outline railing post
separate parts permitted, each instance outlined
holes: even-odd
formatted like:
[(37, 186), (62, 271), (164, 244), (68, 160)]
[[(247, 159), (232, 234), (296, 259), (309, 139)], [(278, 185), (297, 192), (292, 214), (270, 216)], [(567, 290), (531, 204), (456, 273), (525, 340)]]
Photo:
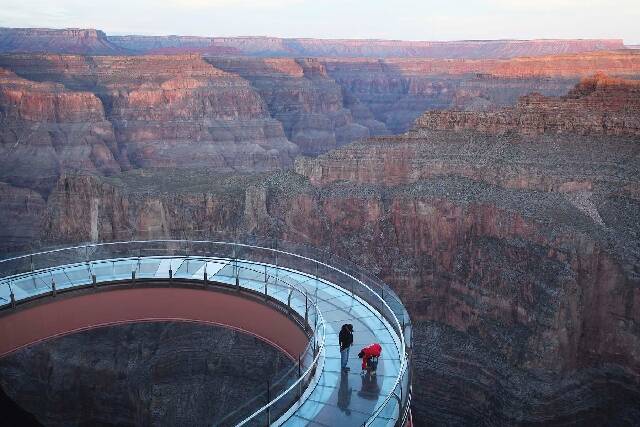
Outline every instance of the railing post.
[(169, 272), (169, 279), (171, 283), (173, 278), (173, 273), (172, 268), (170, 265)]
[[(302, 376), (301, 356), (302, 355), (298, 355), (298, 378), (299, 380)], [(300, 398), (302, 394), (302, 381), (299, 381), (298, 384), (297, 396), (297, 400), (300, 399)]]
[(57, 292), (55, 282), (53, 278), (52, 279), (51, 283), (52, 291), (52, 295), (55, 296), (56, 296)]
[(265, 279), (264, 288), (264, 297), (266, 301), (268, 298), (268, 283)]
[(290, 311), (291, 308), (291, 299), (293, 290), (291, 287), (289, 290), (287, 302), (287, 305)]
[(234, 265), (235, 281), (235, 285), (238, 291), (240, 290), (239, 275), (239, 270), (237, 264), (237, 259), (235, 259), (235, 245), (234, 247)]
[(305, 291), (305, 329), (307, 328), (308, 320), (308, 293), (309, 292)]
[(10, 294), (11, 307), (14, 308), (15, 308), (16, 304), (15, 296), (12, 291)]
[(271, 401), (270, 390), (270, 382), (271, 381), (267, 380), (267, 406), (268, 404), (267, 411), (267, 425), (270, 426), (271, 424), (271, 405), (269, 405), (270, 401)]
[(134, 269), (133, 271), (132, 269), (131, 274), (132, 283), (135, 285), (136, 279), (136, 274)]
[(92, 281), (93, 287), (97, 287), (97, 279), (95, 274), (92, 274)]

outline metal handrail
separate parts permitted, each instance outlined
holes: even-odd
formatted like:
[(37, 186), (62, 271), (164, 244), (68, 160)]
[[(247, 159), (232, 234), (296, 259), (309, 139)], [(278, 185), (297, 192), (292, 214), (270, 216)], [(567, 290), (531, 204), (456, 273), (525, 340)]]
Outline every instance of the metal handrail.
[[(314, 307), (317, 318), (317, 322), (314, 331), (313, 338), (316, 342), (317, 353), (305, 373), (298, 378), (289, 388), (271, 400), (265, 405), (243, 420), (238, 425), (242, 425), (250, 421), (275, 404), (304, 380), (311, 371), (317, 367), (319, 357), (324, 347), (326, 339), (326, 326), (324, 318), (315, 301), (309, 300), (310, 305)], [(207, 261), (220, 258), (185, 256), (146, 256), (145, 259), (179, 259), (183, 260), (188, 259), (203, 261)], [(92, 260), (90, 264), (107, 264), (117, 260), (123, 261), (128, 260), (135, 260), (137, 257), (119, 257), (121, 258), (98, 260)], [(305, 292), (285, 279), (278, 278), (276, 283), (282, 283), (287, 288), (295, 291), (304, 296)], [(57, 271), (62, 271), (66, 275), (64, 266), (49, 267), (37, 270), (39, 272), (49, 273)], [(237, 266), (238, 269), (260, 273), (261, 271), (243, 266)], [(21, 277), (32, 274), (32, 272), (27, 272), (10, 277)], [(285, 376), (290, 372), (294, 372), (298, 365), (297, 364), (288, 370)], [(306, 355), (312, 343), (310, 342), (302, 353)], [(321, 327), (320, 341), (318, 339), (318, 327)], [(81, 265), (85, 262), (79, 262), (71, 265)], [(45, 282), (43, 282), (48, 289), (52, 287)], [(39, 255), (50, 253), (48, 252), (41, 252)], [(78, 285), (78, 287), (89, 286), (90, 285)], [(274, 277), (271, 274), (266, 277)], [(66, 249), (76, 249), (76, 247)], [(297, 363), (303, 363), (301, 360)]]
[[(363, 281), (344, 271), (322, 261), (288, 251), (267, 247), (235, 242), (203, 240), (162, 239), (154, 240), (138, 240), (114, 242), (94, 243), (50, 250), (0, 260), (0, 266), (8, 262), (46, 254), (50, 254), (77, 249), (83, 249), (108, 246), (117, 245), (161, 243), (186, 243), (191, 244), (195, 243), (227, 245), (229, 246), (263, 250), (290, 256), (303, 260), (310, 261), (328, 268), (354, 281), (373, 293), (383, 306), (389, 310), (389, 316), (385, 315), (384, 310), (379, 310), (382, 315), (390, 320), (400, 339), (401, 349), (406, 349), (407, 345), (404, 335), (404, 329), (393, 310), (382, 296)], [(373, 285), (380, 287), (383, 293), (386, 289), (388, 295), (401, 304), (400, 300), (391, 289), (377, 282), (355, 265), (348, 268), (355, 270), (363, 277), (371, 281)], [(391, 390), (395, 390), (401, 382), (407, 372), (408, 362), (405, 351), (401, 350), (401, 363), (400, 370)], [(393, 396), (393, 392), (390, 392), (364, 425), (369, 426), (385, 408)], [(256, 415), (271, 405), (267, 404), (253, 415)], [(301, 378), (305, 377), (310, 370), (309, 368)], [(315, 365), (318, 353), (311, 366)], [(277, 398), (282, 398), (282, 394)], [(311, 247), (305, 245), (308, 249)]]

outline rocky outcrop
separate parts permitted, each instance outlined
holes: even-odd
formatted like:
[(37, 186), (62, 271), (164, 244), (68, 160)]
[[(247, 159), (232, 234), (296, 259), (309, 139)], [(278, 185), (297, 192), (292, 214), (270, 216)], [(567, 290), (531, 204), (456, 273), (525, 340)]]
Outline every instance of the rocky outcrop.
[(0, 28), (0, 52), (39, 52), (88, 54), (105, 55), (126, 53), (127, 50), (110, 42), (103, 31), (92, 29), (69, 28), (65, 29), (27, 28)]
[(553, 98), (535, 94), (521, 98), (515, 107), (492, 112), (476, 113), (453, 111), (433, 111), (425, 113), (416, 122), (416, 133), (422, 129), (437, 130), (457, 130), (470, 129), (493, 134), (516, 132), (528, 135), (538, 135), (546, 133), (560, 134), (565, 133), (584, 135), (601, 134), (615, 136), (640, 136), (640, 82), (634, 80), (612, 79), (601, 73), (593, 77), (584, 79), (566, 96), (559, 98)]
[(108, 174), (120, 171), (119, 152), (111, 123), (106, 120), (101, 100), (92, 93), (84, 91), (70, 91), (60, 84), (34, 82), (21, 78), (6, 70), (0, 68), (0, 180), (21, 187), (27, 187), (46, 193), (57, 180), (64, 169)]
[(0, 239), (3, 250), (9, 252), (23, 250), (27, 248), (40, 239), (41, 227), (41, 222), (46, 210), (46, 201), (40, 194), (35, 191), (24, 188), (16, 187), (0, 182), (0, 209), (2, 213), (0, 216)]
[(300, 147), (302, 154), (316, 155), (358, 139), (374, 135), (387, 133), (384, 124), (375, 120), (370, 114), (359, 114), (353, 115), (350, 109), (346, 108), (341, 89), (327, 74), (324, 65), (315, 59), (264, 59), (233, 57), (208, 57), (208, 61), (217, 67), (240, 75), (251, 82), (265, 101), (271, 115), (282, 123), (287, 137)]
[(94, 329), (39, 343), (2, 359), (0, 363), (0, 385), (13, 400), (47, 426), (116, 425), (120, 426), (151, 425), (181, 426), (188, 425), (217, 425), (230, 412), (240, 409), (253, 397), (262, 402), (268, 379), (272, 381), (294, 364), (276, 349), (255, 337), (219, 327), (189, 323), (143, 322)]

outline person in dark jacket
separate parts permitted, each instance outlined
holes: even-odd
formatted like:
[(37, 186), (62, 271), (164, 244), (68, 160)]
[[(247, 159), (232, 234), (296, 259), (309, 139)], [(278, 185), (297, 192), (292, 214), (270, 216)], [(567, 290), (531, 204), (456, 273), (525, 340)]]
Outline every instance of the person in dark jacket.
[(353, 342), (353, 325), (349, 324), (343, 324), (339, 334), (339, 341), (341, 357), (341, 367), (343, 372), (347, 372), (351, 369), (347, 366), (349, 354), (349, 349)]

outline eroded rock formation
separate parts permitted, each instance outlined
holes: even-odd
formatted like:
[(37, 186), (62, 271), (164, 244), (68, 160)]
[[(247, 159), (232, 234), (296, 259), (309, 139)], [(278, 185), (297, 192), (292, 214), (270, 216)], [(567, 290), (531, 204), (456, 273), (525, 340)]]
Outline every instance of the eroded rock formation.
[(493, 134), (516, 132), (528, 135), (538, 135), (547, 133), (558, 134), (566, 133), (583, 135), (640, 136), (640, 81), (609, 78), (603, 74), (584, 79), (566, 96), (559, 98), (545, 97), (536, 93), (521, 98), (515, 107), (492, 112), (479, 113), (438, 111), (427, 112), (416, 121), (417, 133), (422, 129), (449, 130), (471, 129)]
[(340, 145), (375, 134), (387, 133), (384, 124), (373, 119), (372, 114), (353, 114), (352, 109), (348, 109), (342, 94), (342, 89), (327, 73), (325, 67), (320, 61), (313, 59), (265, 59), (230, 57), (209, 57), (207, 60), (219, 68), (236, 73), (249, 80), (266, 102), (272, 116), (281, 122), (289, 139), (300, 147), (303, 154), (312, 155), (323, 153)]
[(118, 148), (111, 123), (107, 121), (101, 100), (91, 92), (67, 90), (63, 85), (48, 82), (38, 83), (21, 78), (9, 71), (0, 68), (0, 180), (22, 187), (26, 187), (46, 193), (57, 180), (62, 170), (79, 170), (107, 174), (121, 171), (117, 160)]
[[(192, 167), (205, 166), (223, 171), (240, 170), (256, 171), (283, 168), (291, 164), (298, 148), (287, 139), (279, 122), (271, 118), (264, 102), (246, 80), (213, 67), (196, 55), (127, 57), (111, 56), (63, 56), (43, 54), (7, 56), (0, 61), (30, 81), (6, 71), (1, 88), (4, 128), (2, 145), (8, 156), (2, 160), (8, 162), (4, 172), (24, 185), (30, 180), (56, 178), (65, 170), (95, 170), (107, 174), (132, 167)], [(57, 141), (48, 143), (50, 152), (40, 148), (36, 154), (46, 164), (27, 166), (24, 162), (34, 161), (24, 154), (52, 139)], [(60, 136), (55, 136), (58, 127), (66, 131)]]
[(516, 58), (508, 60), (445, 60), (400, 58), (379, 60), (369, 59), (321, 59), (329, 75), (342, 87), (346, 106), (353, 111), (365, 111), (377, 120), (383, 122), (392, 133), (406, 132), (424, 111), (437, 109), (490, 110), (515, 104), (519, 97), (535, 92), (548, 96), (558, 96), (566, 93), (581, 79), (600, 71), (612, 76), (637, 78), (640, 70), (640, 55), (633, 51), (617, 51), (536, 57)]
[[(536, 91), (546, 96), (563, 94), (595, 67), (615, 76), (639, 77), (640, 55), (627, 51), (504, 60), (358, 59), (310, 59), (230, 57), (191, 55), (104, 56), (33, 54), (0, 55), (2, 104), (2, 181), (47, 194), (62, 173), (80, 171), (108, 175), (132, 168), (183, 168), (201, 167), (218, 172), (257, 172), (291, 167), (298, 152), (314, 155), (365, 137), (406, 131), (419, 115), (435, 108), (491, 112), (484, 116), (472, 114), (468, 117), (502, 117), (496, 109), (515, 104), (519, 96)], [(521, 109), (535, 109), (542, 98), (530, 96)], [(616, 127), (616, 115), (608, 117), (605, 125)], [(587, 115), (585, 121), (601, 120)]]

